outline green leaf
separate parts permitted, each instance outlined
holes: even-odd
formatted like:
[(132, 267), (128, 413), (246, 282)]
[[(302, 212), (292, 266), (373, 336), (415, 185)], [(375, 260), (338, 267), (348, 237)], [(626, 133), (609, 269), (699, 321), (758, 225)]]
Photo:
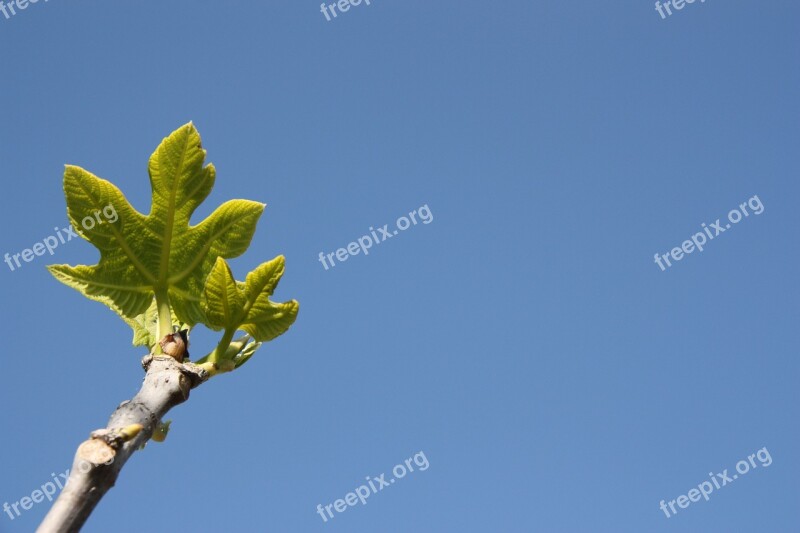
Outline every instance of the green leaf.
[(132, 342), (133, 346), (146, 346), (149, 348), (154, 347), (158, 340), (158, 313), (155, 299), (153, 298), (150, 307), (143, 313), (132, 319), (123, 317), (123, 320), (130, 325), (134, 333)]
[(246, 299), (245, 310), (245, 315), (240, 328), (250, 334), (256, 341), (261, 342), (269, 341), (286, 332), (295, 321), (299, 308), (299, 304), (295, 299), (282, 303), (272, 302), (269, 298), (273, 293), (284, 272), (285, 264), (285, 258), (281, 255), (271, 261), (264, 263), (247, 275), (243, 290)]
[(81, 236), (100, 249), (100, 261), (94, 266), (53, 265), (48, 268), (56, 278), (90, 298), (106, 304), (128, 320), (147, 312), (155, 297), (165, 296), (180, 321), (192, 325), (205, 320), (201, 302), (205, 280), (218, 257), (231, 258), (242, 254), (250, 244), (257, 222), (265, 207), (262, 203), (245, 200), (232, 200), (223, 204), (199, 224), (190, 227), (190, 217), (211, 191), (215, 180), (215, 170), (212, 164), (204, 166), (205, 155), (199, 134), (190, 122), (174, 132), (162, 142), (150, 158), (149, 171), (152, 193), (152, 207), (147, 216), (135, 210), (117, 187), (79, 167), (67, 166), (63, 178), (69, 218), (75, 228), (81, 228), (84, 219), (104, 210), (116, 213), (117, 217), (109, 216), (107, 220), (81, 232)]
[[(132, 319), (123, 317), (123, 319), (133, 330), (133, 346), (145, 346), (151, 349), (157, 344), (160, 339), (158, 328), (158, 312), (155, 299), (153, 299), (151, 304), (145, 312)], [(188, 324), (181, 323), (179, 319), (173, 313), (172, 318), (173, 324), (177, 324), (179, 329), (191, 329)]]
[[(239, 289), (228, 264), (224, 259), (218, 258), (206, 281), (205, 290), (206, 303), (205, 308), (207, 326), (215, 330), (220, 330), (240, 324), (244, 314), (244, 306), (245, 300), (244, 295)], [(220, 304), (218, 305), (208, 305), (208, 301)]]
[[(253, 338), (247, 334), (237, 339), (232, 341), (231, 341), (224, 354), (222, 359), (227, 359), (234, 360), (241, 355), (243, 351), (248, 345)], [(213, 351), (195, 362), (194, 363), (199, 365), (208, 362), (211, 356), (215, 353)]]
[(237, 369), (247, 362), (262, 345), (262, 342), (252, 342), (248, 344), (248, 345), (232, 358), (236, 369)]
[(244, 330), (258, 342), (270, 341), (288, 330), (295, 320), (300, 306), (296, 300), (280, 303), (272, 302), (269, 298), (273, 293), (284, 271), (285, 260), (283, 256), (279, 256), (274, 259), (262, 264), (249, 274), (244, 283), (235, 281), (227, 263), (223, 258), (218, 258), (207, 280), (205, 289), (204, 308), (209, 327), (216, 329), (224, 329), (230, 333), (238, 329)]
[[(253, 337), (247, 334), (231, 342), (221, 359), (223, 365), (219, 365), (215, 368), (220, 368), (220, 366), (224, 366), (224, 361), (230, 363), (231, 370), (237, 369), (247, 362), (264, 343), (258, 342), (251, 342)], [(215, 352), (213, 351), (194, 363), (198, 365), (202, 365), (210, 360)]]

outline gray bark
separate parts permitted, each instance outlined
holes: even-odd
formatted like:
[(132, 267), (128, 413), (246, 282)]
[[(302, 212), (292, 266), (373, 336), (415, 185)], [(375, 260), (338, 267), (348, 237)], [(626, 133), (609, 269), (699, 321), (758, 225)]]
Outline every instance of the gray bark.
[[(191, 389), (199, 385), (209, 377), (206, 371), (191, 363), (180, 363), (170, 357), (148, 355), (141, 361), (146, 373), (142, 387), (134, 398), (119, 405), (112, 415), (105, 429), (96, 431), (78, 447), (68, 481), (38, 529), (36, 533), (69, 533), (79, 531), (103, 496), (115, 483), (120, 471), (133, 453), (149, 440), (162, 417), (173, 407), (187, 400)], [(119, 435), (121, 429), (139, 423), (143, 428), (134, 438), (127, 440)]]

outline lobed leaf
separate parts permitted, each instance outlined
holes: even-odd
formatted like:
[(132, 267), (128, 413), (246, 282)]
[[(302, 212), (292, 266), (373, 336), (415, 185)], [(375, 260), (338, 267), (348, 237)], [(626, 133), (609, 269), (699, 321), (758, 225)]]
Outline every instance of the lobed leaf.
[(210, 327), (217, 329), (235, 330), (240, 328), (252, 336), (256, 342), (270, 341), (288, 330), (295, 320), (299, 309), (299, 304), (296, 300), (280, 303), (272, 302), (269, 298), (273, 293), (284, 271), (285, 260), (283, 256), (279, 256), (274, 259), (260, 265), (246, 277), (245, 283), (235, 281), (227, 263), (223, 258), (219, 257), (207, 280), (204, 301), (204, 309)]
[(101, 258), (96, 266), (51, 265), (47, 267), (57, 279), (92, 299), (108, 305), (126, 319), (135, 320), (151, 306), (155, 292), (166, 291), (177, 319), (190, 326), (205, 321), (201, 299), (205, 280), (218, 257), (231, 258), (242, 254), (249, 245), (265, 204), (246, 200), (227, 201), (196, 226), (190, 226), (191, 216), (212, 190), (216, 171), (211, 164), (204, 166), (205, 154), (197, 129), (190, 122), (166, 137), (150, 158), (148, 167), (152, 191), (152, 206), (148, 216), (136, 211), (117, 187), (79, 167), (67, 165), (63, 179), (69, 218), (75, 228), (81, 228), (86, 217), (102, 218), (95, 213), (113, 209), (118, 216), (113, 223), (107, 220), (81, 232), (81, 236), (99, 249)]

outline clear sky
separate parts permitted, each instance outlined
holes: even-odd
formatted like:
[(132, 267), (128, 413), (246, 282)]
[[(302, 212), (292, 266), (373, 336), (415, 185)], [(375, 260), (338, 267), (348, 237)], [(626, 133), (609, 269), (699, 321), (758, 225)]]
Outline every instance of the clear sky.
[[(786, 0), (699, 0), (662, 19), (650, 1), (423, 1), (371, 0), (327, 20), (316, 1), (224, 2), (217, 1), (121, 2), (41, 0), (0, 23), (0, 171), (5, 189), (0, 198), (1, 254), (21, 252), (67, 225), (62, 186), (63, 164), (76, 164), (116, 183), (142, 213), (150, 209), (147, 157), (165, 135), (192, 119), (217, 170), (217, 185), (196, 220), (229, 198), (247, 198), (268, 203), (249, 252), (230, 263), (238, 278), (261, 262), (284, 253), (288, 267), (275, 297), (301, 301), (299, 318), (289, 333), (261, 349), (243, 369), (205, 384), (173, 412), (170, 438), (134, 455), (84, 531), (399, 532), (556, 532), (795, 531), (800, 518), (796, 487), (800, 472), (798, 325), (798, 156), (800, 65), (797, 3)], [(93, 264), (99, 256), (91, 244), (73, 240), (13, 271), (1, 263), (3, 349), (0, 377), (0, 504), (18, 502), (71, 466), (74, 448), (140, 387), (142, 350), (130, 346), (130, 329), (111, 312), (57, 282), (44, 268), (49, 263)], [(318, 258), (337, 250), (425, 205), (431, 218), (326, 270)], [(414, 456), (428, 464), (367, 498), (324, 522), (318, 511)], [(658, 508), (703, 484), (765, 448), (737, 479), (672, 514)], [(0, 532), (30, 532), (47, 512), (46, 500), (12, 520), (0, 513)], [(672, 251), (719, 219), (724, 233), (675, 261)], [(199, 329), (191, 336), (194, 355), (208, 352), (217, 337)], [(728, 213), (742, 203), (749, 215), (727, 230)], [(653, 259), (665, 254), (672, 265), (663, 271)]]

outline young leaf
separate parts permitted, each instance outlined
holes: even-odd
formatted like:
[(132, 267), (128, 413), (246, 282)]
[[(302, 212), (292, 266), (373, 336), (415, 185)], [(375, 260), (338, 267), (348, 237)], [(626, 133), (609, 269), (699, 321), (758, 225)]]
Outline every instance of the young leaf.
[(158, 313), (154, 297), (151, 304), (145, 312), (132, 319), (123, 317), (123, 320), (132, 328), (134, 333), (132, 342), (133, 346), (146, 346), (149, 348), (154, 347), (158, 340)]
[(260, 342), (250, 342), (247, 346), (234, 356), (233, 360), (232, 358), (236, 370), (237, 369), (247, 362), (253, 355), (263, 344)]
[[(153, 299), (151, 304), (145, 312), (132, 319), (124, 317), (122, 318), (133, 329), (133, 346), (145, 346), (152, 349), (157, 344), (160, 339), (158, 328), (158, 312), (155, 299)], [(177, 325), (179, 329), (191, 329), (189, 325), (183, 323), (172, 313), (172, 323)]]
[[(221, 359), (226, 359), (235, 360), (241, 356), (246, 347), (261, 343), (251, 343), (252, 337), (246, 334), (238, 339), (231, 341), (224, 354)], [(214, 353), (214, 350), (194, 363), (199, 365), (208, 362), (211, 357)]]
[(282, 303), (272, 302), (269, 298), (273, 293), (284, 272), (285, 264), (285, 257), (281, 255), (271, 261), (264, 263), (247, 275), (244, 287), (244, 292), (246, 300), (245, 309), (245, 316), (239, 329), (246, 331), (258, 342), (263, 342), (271, 340), (284, 333), (295, 321), (299, 308), (299, 303), (294, 300)]
[[(245, 300), (244, 295), (239, 289), (228, 264), (224, 259), (218, 258), (206, 281), (205, 288), (206, 306), (205, 304), (206, 325), (212, 329), (219, 330), (240, 324), (243, 317)], [(220, 304), (218, 305), (208, 305), (208, 301)]]
[[(216, 373), (220, 373), (221, 369), (227, 365), (228, 371), (235, 370), (247, 362), (262, 345), (262, 342), (254, 342), (249, 334), (247, 334), (231, 342), (224, 354), (220, 359), (221, 365), (212, 366), (212, 372)], [(209, 362), (215, 353), (213, 351), (194, 363), (198, 365), (203, 365)]]
[[(235, 331), (241, 329), (250, 334), (257, 343), (271, 340), (288, 330), (295, 320), (300, 306), (296, 300), (281, 303), (272, 302), (269, 298), (274, 291), (284, 271), (284, 256), (280, 256), (259, 266), (247, 276), (244, 283), (235, 281), (227, 263), (223, 258), (218, 258), (206, 281), (204, 307), (208, 326), (216, 330), (224, 329), (225, 333), (218, 352), (210, 355), (208, 360), (214, 363), (227, 357), (227, 347)], [(253, 354), (249, 353), (248, 358)]]
[(200, 136), (191, 122), (166, 137), (150, 158), (149, 171), (152, 193), (152, 206), (149, 215), (144, 215), (135, 210), (116, 186), (78, 167), (66, 166), (64, 185), (70, 222), (79, 229), (83, 220), (107, 209), (113, 209), (118, 215), (115, 222), (103, 222), (80, 234), (100, 250), (100, 262), (93, 266), (52, 265), (48, 268), (56, 278), (90, 298), (104, 303), (126, 318), (133, 319), (146, 312), (153, 299), (168, 300), (179, 320), (190, 325), (204, 321), (204, 315), (200, 303), (205, 279), (219, 257), (231, 258), (242, 254), (249, 245), (265, 204), (244, 200), (232, 200), (225, 203), (199, 224), (190, 227), (189, 221), (196, 208), (210, 194), (215, 178), (215, 170), (212, 164), (204, 166), (205, 152), (202, 148)]

